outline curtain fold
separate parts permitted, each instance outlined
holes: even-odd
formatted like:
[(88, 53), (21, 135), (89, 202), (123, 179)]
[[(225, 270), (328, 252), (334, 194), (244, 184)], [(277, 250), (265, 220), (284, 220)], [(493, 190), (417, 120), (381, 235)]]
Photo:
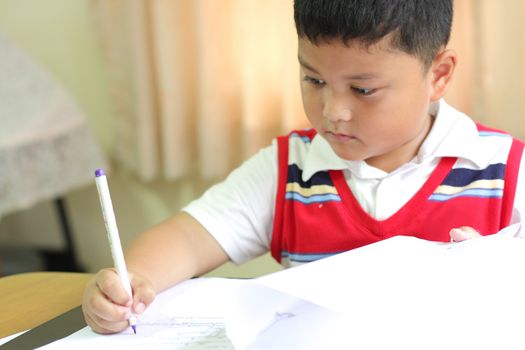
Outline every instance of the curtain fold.
[(151, 2), (152, 10), (152, 37), (157, 74), (157, 97), (159, 105), (159, 116), (160, 120), (159, 137), (161, 146), (162, 172), (166, 178), (171, 179), (179, 178), (194, 170), (192, 165), (196, 155), (196, 138), (193, 131), (196, 125), (196, 112), (196, 103), (197, 99), (194, 93), (197, 85), (194, 78), (197, 72), (197, 63), (194, 59), (194, 53), (196, 49), (195, 40), (196, 29), (193, 25), (195, 18), (195, 11), (193, 2), (181, 0), (175, 1), (165, 0)]
[[(269, 144), (272, 138), (291, 129), (308, 126), (300, 100), (297, 54), (297, 41), (293, 20), (293, 0), (111, 0), (92, 0), (102, 43), (110, 71), (116, 119), (114, 157), (119, 163), (133, 171), (143, 180), (163, 179), (172, 180), (191, 177), (209, 180), (219, 179), (259, 149)], [(507, 0), (504, 7), (491, 0), (456, 0), (453, 33), (450, 46), (459, 52), (460, 58), (452, 88), (446, 97), (450, 103), (482, 122), (510, 131), (519, 137), (525, 137), (525, 124), (521, 120), (525, 107), (521, 94), (525, 87), (525, 32), (520, 17), (525, 11), (524, 1)]]

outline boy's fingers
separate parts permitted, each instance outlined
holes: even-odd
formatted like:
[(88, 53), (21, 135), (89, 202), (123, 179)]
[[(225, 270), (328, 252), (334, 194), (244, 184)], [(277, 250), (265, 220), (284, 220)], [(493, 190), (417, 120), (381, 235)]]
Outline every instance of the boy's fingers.
[(119, 277), (114, 269), (103, 269), (88, 283), (84, 293), (82, 307), (86, 323), (96, 332), (105, 334), (118, 332), (128, 327), (128, 320), (132, 313), (132, 308), (134, 313), (141, 314), (152, 302), (155, 298), (156, 294), (151, 283), (146, 279), (138, 275), (130, 274), (131, 282), (133, 290), (133, 300), (128, 294), (123, 287)]
[(134, 305), (133, 309), (135, 313), (139, 315), (143, 313), (147, 307), (144, 303), (139, 301), (138, 303), (134, 304)]
[(94, 319), (98, 320), (99, 319), (111, 322), (118, 322), (127, 320), (130, 316), (131, 312), (129, 307), (115, 304), (110, 301), (106, 299), (101, 295), (94, 295), (88, 302), (90, 306), (91, 310), (91, 315)]
[(146, 280), (131, 274), (131, 279), (133, 291), (133, 311), (138, 314), (143, 313), (146, 308), (152, 303), (156, 296), (156, 294), (151, 284)]
[(121, 331), (129, 326), (128, 321), (115, 322), (111, 322), (97, 317), (93, 315), (85, 314), (85, 318), (86, 322), (95, 332), (103, 334), (113, 333)]
[(149, 289), (140, 289), (135, 292), (133, 300), (133, 311), (138, 314), (142, 314), (155, 298), (155, 293), (153, 290)]
[(89, 291), (84, 294), (83, 309), (85, 314), (89, 314), (92, 318), (96, 316), (103, 319), (113, 321), (121, 321), (129, 318), (130, 310), (129, 306), (118, 305), (114, 303), (105, 295), (101, 292), (94, 280), (92, 287), (89, 287)]
[(117, 304), (124, 305), (131, 305), (131, 299), (130, 295), (126, 292), (119, 277), (116, 272), (112, 269), (105, 269), (100, 271), (96, 279), (96, 283), (99, 290), (110, 300)]
[(451, 240), (454, 242), (461, 242), (470, 239), (481, 237), (481, 234), (473, 228), (468, 226), (463, 226), (463, 227), (451, 229), (449, 235), (450, 233)]
[(99, 333), (113, 333), (121, 330), (125, 328), (127, 324), (127, 320), (130, 314), (130, 308), (112, 303), (112, 302), (105, 297), (98, 288), (93, 280), (84, 295), (82, 306), (83, 313), (87, 324), (95, 331)]

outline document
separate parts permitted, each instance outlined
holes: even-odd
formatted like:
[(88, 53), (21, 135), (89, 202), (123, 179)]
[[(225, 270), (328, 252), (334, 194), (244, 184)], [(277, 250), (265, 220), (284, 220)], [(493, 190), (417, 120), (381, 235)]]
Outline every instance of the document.
[(501, 349), (525, 349), (524, 319), (525, 311), (525, 240), (512, 237), (516, 227), (510, 227), (507, 232), (460, 243), (436, 243), (409, 237), (399, 236), (328, 258), (251, 280), (201, 278), (184, 282), (161, 294), (146, 312), (138, 318), (136, 337), (130, 330), (105, 337), (94, 333), (87, 328), (45, 347), (51, 349), (82, 348), (117, 349), (139, 348), (150, 349), (436, 349), (496, 348)]
[(212, 349), (220, 350), (234, 348), (225, 333), (224, 310), (227, 306), (224, 302), (225, 296), (231, 294), (232, 290), (244, 284), (246, 280), (219, 278), (200, 278), (186, 281), (164, 292), (159, 294), (144, 314), (137, 317), (137, 335), (129, 328), (118, 334), (106, 335), (96, 334), (88, 326), (65, 338), (49, 344), (39, 349), (142, 349), (146, 350), (169, 349), (193, 349), (197, 350)]

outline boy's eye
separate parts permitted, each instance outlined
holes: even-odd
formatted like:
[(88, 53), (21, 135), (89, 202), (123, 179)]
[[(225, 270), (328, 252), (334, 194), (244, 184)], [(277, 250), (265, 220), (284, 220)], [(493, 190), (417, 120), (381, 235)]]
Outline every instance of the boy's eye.
[(357, 87), (352, 87), (352, 91), (353, 90), (357, 93), (361, 95), (366, 96), (373, 94), (376, 90), (374, 89), (361, 88)]
[(323, 80), (317, 79), (307, 76), (306, 75), (303, 79), (303, 81), (310, 83), (316, 86), (321, 86), (325, 84), (325, 82)]

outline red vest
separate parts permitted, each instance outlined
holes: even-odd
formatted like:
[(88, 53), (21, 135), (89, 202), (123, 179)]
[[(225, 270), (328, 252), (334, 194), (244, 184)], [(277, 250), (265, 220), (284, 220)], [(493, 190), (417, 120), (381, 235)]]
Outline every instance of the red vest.
[[(347, 185), (342, 170), (333, 170), (315, 173), (307, 182), (302, 180), (302, 160), (289, 158), (294, 151), (289, 142), (292, 137), (302, 138), (306, 148), (316, 134), (315, 130), (301, 130), (278, 138), (278, 183), (275, 215), (271, 246), (272, 256), (280, 263), (282, 256), (294, 262), (307, 262), (369, 244), (398, 235), (412, 236), (428, 240), (446, 242), (450, 241), (449, 231), (453, 228), (470, 225), (484, 235), (495, 233), (509, 225), (513, 206), (520, 161), (524, 145), (513, 138), (506, 164), (491, 164), (484, 169), (474, 170), (454, 166), (458, 158), (444, 157), (421, 188), (401, 209), (385, 220), (377, 220), (364, 211)], [(479, 132), (504, 134), (498, 131), (478, 125)]]

